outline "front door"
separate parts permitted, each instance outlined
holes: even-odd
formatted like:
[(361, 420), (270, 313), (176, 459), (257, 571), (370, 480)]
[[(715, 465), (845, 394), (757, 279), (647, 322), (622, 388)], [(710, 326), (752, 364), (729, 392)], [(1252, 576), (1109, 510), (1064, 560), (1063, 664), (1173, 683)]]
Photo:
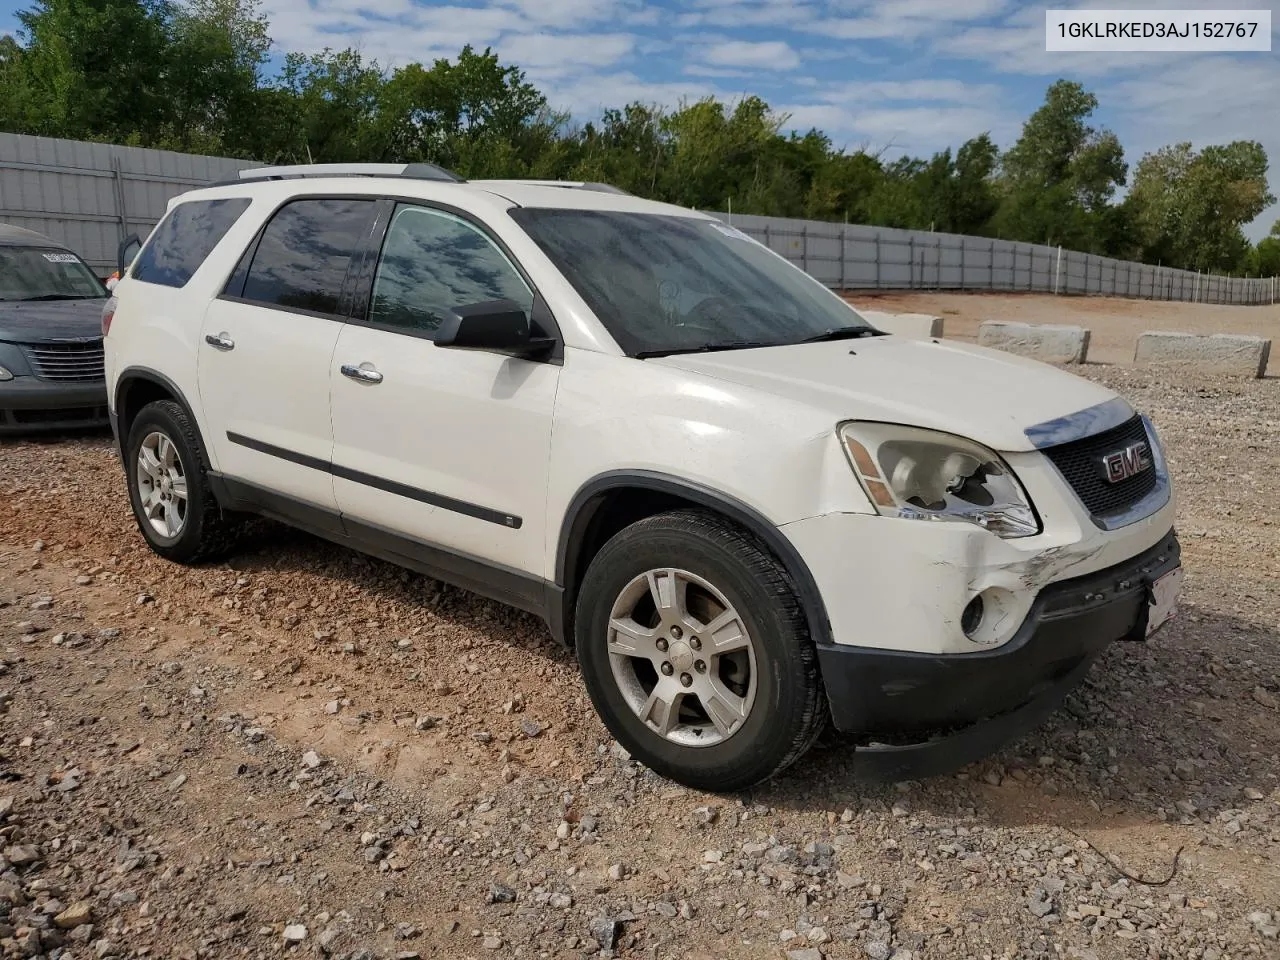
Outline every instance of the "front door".
[(528, 282), (499, 246), (477, 225), (460, 216), (425, 206), (400, 204), (393, 213), (376, 268), (367, 314), (343, 326), (331, 364), (334, 491), (344, 517), (497, 565), (541, 576), (545, 545), (545, 508), (552, 416), (560, 366), (490, 353), (437, 347), (432, 339), (446, 310), (496, 299), (511, 299), (532, 311), (535, 295)]

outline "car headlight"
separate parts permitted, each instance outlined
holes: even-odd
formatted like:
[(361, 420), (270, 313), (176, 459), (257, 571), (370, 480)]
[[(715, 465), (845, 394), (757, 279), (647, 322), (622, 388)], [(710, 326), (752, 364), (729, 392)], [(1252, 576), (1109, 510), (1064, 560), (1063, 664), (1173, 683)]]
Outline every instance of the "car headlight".
[(0, 366), (0, 382), (12, 380), (14, 376), (9, 370), (2, 366)]
[(839, 428), (840, 436), (854, 470), (877, 511), (883, 516), (936, 521), (972, 522), (1007, 540), (1039, 534), (1041, 526), (1029, 499), (1014, 474), (994, 451), (966, 439), (937, 431), (885, 423), (849, 422)]

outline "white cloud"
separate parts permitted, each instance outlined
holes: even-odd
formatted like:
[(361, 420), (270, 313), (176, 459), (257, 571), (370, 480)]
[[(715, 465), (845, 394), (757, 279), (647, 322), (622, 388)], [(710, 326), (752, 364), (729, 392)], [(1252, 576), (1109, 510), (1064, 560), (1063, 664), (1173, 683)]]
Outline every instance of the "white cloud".
[(602, 67), (616, 64), (630, 55), (636, 46), (636, 38), (628, 34), (552, 34), (540, 32), (531, 34), (513, 34), (494, 44), (494, 49), (502, 61), (516, 64), (529, 73), (542, 75), (571, 73), (587, 67)]
[(1007, 127), (1007, 119), (1001, 115), (978, 107), (932, 106), (912, 106), (859, 109), (830, 103), (786, 105), (779, 111), (790, 115), (789, 127), (801, 131), (814, 127), (829, 135), (838, 147), (883, 151), (890, 155), (908, 154), (926, 156), (946, 148), (955, 146), (984, 131), (1000, 132)]
[(682, 27), (705, 26), (734, 29), (775, 26), (796, 29), (799, 25), (814, 19), (819, 13), (819, 5), (808, 0), (726, 0), (718, 2), (696, 4), (700, 9), (680, 14), (676, 20), (676, 25)]
[(498, 6), (517, 11), (524, 20), (534, 24), (564, 28), (597, 23), (612, 20), (625, 13), (631, 5), (620, 0), (499, 0)]
[(875, 39), (909, 41), (942, 34), (954, 28), (954, 24), (985, 19), (1006, 11), (1010, 0), (855, 0), (850, 3), (836, 3), (830, 13), (839, 13), (847, 9), (853, 14), (849, 16), (830, 16), (807, 25), (803, 29), (826, 36), (854, 40)]
[(725, 41), (704, 47), (697, 56), (702, 63), (715, 67), (747, 67), (774, 70), (789, 70), (800, 66), (800, 57), (787, 43), (780, 41), (749, 42), (745, 41)]
[(991, 103), (1000, 99), (1003, 93), (998, 86), (991, 84), (973, 84), (954, 79), (922, 79), (900, 81), (855, 81), (831, 87), (821, 93), (822, 98), (832, 102), (920, 101), (961, 104)]

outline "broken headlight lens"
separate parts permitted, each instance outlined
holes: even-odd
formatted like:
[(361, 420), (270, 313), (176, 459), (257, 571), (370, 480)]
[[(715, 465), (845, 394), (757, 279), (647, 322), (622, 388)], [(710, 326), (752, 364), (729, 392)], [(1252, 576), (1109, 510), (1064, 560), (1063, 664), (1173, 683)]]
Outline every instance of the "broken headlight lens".
[(872, 422), (847, 422), (838, 430), (855, 472), (879, 514), (901, 518), (974, 523), (1005, 539), (1031, 536), (1040, 532), (1040, 524), (1028, 497), (1009, 467), (995, 452), (964, 438), (926, 429)]

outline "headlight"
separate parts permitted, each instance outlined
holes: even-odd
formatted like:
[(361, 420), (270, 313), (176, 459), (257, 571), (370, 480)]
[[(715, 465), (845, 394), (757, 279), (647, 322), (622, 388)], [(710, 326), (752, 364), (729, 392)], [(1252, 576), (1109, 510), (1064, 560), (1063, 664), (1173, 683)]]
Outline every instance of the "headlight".
[(0, 366), (0, 382), (8, 381), (13, 379), (13, 374), (9, 370), (2, 366)]
[(840, 426), (840, 435), (852, 465), (875, 508), (881, 515), (911, 519), (972, 522), (1005, 539), (1029, 536), (1040, 533), (1040, 525), (1031, 503), (1015, 476), (995, 452), (961, 437), (919, 428), (871, 422), (851, 422)]

